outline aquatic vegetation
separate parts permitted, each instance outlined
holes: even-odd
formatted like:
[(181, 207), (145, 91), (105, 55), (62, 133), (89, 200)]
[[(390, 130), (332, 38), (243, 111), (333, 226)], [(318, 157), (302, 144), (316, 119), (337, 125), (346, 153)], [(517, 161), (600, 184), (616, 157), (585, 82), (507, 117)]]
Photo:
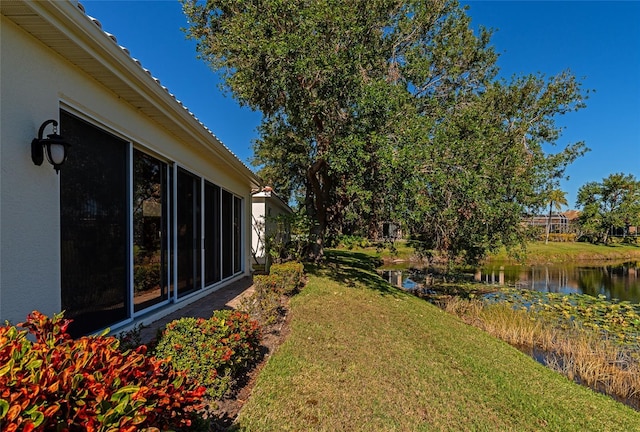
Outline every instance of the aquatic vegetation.
[(448, 312), (531, 355), (543, 364), (563, 374), (572, 380), (613, 397), (635, 408), (640, 409), (640, 319), (638, 312), (640, 305), (608, 300), (602, 296), (598, 298), (586, 295), (549, 293), (512, 289), (505, 290), (473, 298), (456, 296), (439, 296), (434, 302)]
[(597, 297), (581, 294), (564, 294), (512, 289), (503, 289), (498, 292), (490, 294), (484, 297), (486, 301), (490, 303), (498, 301), (506, 303), (517, 309), (524, 309), (530, 312), (533, 318), (554, 322), (562, 328), (577, 326), (585, 330), (590, 330), (600, 334), (605, 338), (640, 352), (640, 305), (626, 301), (608, 300), (602, 295)]

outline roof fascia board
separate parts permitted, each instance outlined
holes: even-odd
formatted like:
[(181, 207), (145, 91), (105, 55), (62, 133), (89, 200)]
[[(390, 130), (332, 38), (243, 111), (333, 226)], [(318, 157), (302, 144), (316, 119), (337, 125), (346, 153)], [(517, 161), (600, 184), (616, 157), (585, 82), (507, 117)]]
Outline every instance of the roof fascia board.
[(293, 214), (293, 210), (291, 208), (279, 195), (272, 191), (267, 193), (262, 191), (262, 192), (253, 193), (253, 197), (257, 198), (261, 198), (265, 200), (265, 202), (270, 201), (268, 202), (274, 203), (283, 210)]

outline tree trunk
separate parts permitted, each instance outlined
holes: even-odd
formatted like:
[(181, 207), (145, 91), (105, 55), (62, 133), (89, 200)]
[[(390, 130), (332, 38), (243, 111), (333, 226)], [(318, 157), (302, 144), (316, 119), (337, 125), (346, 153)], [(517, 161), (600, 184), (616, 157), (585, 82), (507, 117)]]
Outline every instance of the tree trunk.
[(316, 262), (322, 259), (324, 252), (324, 244), (328, 218), (329, 194), (331, 183), (327, 170), (327, 165), (325, 161), (321, 159), (312, 164), (307, 171), (307, 184), (308, 182), (306, 203), (308, 213), (313, 223), (310, 229), (310, 249), (309, 258)]
[(371, 211), (369, 217), (368, 225), (367, 230), (368, 238), (374, 241), (378, 240), (380, 228), (378, 221), (377, 204), (376, 198), (374, 197), (371, 203)]
[(379, 225), (375, 217), (372, 217), (369, 222), (368, 231), (368, 238), (373, 241), (377, 241), (379, 237)]

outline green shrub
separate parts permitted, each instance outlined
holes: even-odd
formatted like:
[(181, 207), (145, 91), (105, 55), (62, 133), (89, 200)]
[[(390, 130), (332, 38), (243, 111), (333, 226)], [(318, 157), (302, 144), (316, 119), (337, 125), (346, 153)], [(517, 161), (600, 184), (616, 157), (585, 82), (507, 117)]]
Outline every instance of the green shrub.
[(369, 240), (361, 236), (351, 235), (343, 235), (338, 237), (338, 245), (343, 247), (349, 250), (351, 250), (356, 247), (362, 248), (366, 248), (371, 246)]
[[(574, 233), (550, 233), (547, 239), (551, 242), (575, 242), (577, 239), (577, 235)], [(545, 233), (540, 234), (538, 239), (541, 241), (546, 241), (547, 237)]]
[[(267, 275), (255, 275), (253, 279), (253, 286), (256, 291), (265, 292), (275, 292), (278, 294), (283, 294), (285, 290), (285, 279), (280, 275), (269, 274)], [(272, 267), (277, 265), (274, 264)]]
[(266, 275), (255, 275), (253, 279), (253, 285), (254, 291), (250, 296), (246, 297), (241, 300), (238, 309), (248, 314), (263, 325), (270, 325), (276, 323), (281, 313), (281, 303), (280, 298), (283, 292), (283, 278), (278, 276)]
[(270, 269), (270, 276), (276, 279), (275, 283), (279, 283), (280, 285), (281, 292), (288, 295), (294, 293), (301, 288), (304, 282), (304, 267), (302, 263), (290, 261), (282, 264), (273, 264)]
[(608, 239), (608, 243), (614, 245), (621, 244), (623, 243), (623, 239), (621, 237), (617, 237), (611, 236)]
[[(166, 429), (190, 426), (202, 405), (201, 398), (206, 390), (186, 378), (185, 374), (176, 371), (165, 361), (145, 356), (146, 348), (143, 344), (135, 350), (123, 353), (118, 350), (118, 341), (115, 337), (96, 336), (84, 337), (74, 340), (65, 332), (71, 320), (63, 319), (63, 315), (59, 314), (50, 319), (36, 310), (27, 317), (27, 321), (16, 326), (7, 325), (0, 327), (0, 431), (33, 430), (120, 430), (129, 431), (152, 427)], [(30, 332), (35, 342), (30, 341), (26, 334)]]
[(280, 264), (272, 264), (269, 275), (255, 275), (253, 279), (253, 285), (254, 291), (252, 295), (244, 298), (240, 301), (239, 309), (247, 313), (264, 325), (270, 325), (276, 323), (278, 319), (282, 314), (282, 309), (281, 297), (284, 295), (291, 295), (298, 291), (304, 282), (304, 268), (302, 264), (297, 262), (289, 262)]
[(219, 310), (209, 319), (185, 317), (167, 324), (157, 345), (155, 353), (158, 357), (167, 358), (176, 369), (186, 372), (188, 377), (206, 387), (206, 394), (213, 399), (220, 399), (227, 393), (233, 382), (246, 367), (260, 357), (261, 334), (257, 321), (250, 319), (248, 314), (239, 311)]

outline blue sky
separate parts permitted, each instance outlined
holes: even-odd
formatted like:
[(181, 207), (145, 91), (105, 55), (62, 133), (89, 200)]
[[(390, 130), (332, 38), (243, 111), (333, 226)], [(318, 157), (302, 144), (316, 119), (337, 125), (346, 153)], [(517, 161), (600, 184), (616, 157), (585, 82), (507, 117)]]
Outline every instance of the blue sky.
[[(640, 1), (489, 1), (474, 0), (461, 2), (470, 7), (468, 13), (472, 18), (472, 24), (496, 29), (491, 43), (500, 55), (498, 63), (503, 77), (540, 72), (549, 77), (568, 69), (582, 81), (584, 89), (592, 90), (585, 109), (558, 118), (558, 123), (566, 128), (558, 144), (584, 141), (591, 150), (567, 169), (570, 180), (562, 183), (561, 188), (566, 191), (570, 209), (574, 208), (577, 191), (585, 182), (600, 181), (611, 173), (622, 172), (640, 178)], [(261, 119), (261, 114), (242, 107), (230, 96), (219, 91), (217, 75), (203, 62), (196, 59), (195, 43), (186, 39), (180, 28), (187, 26), (178, 1), (137, 0), (133, 1), (83, 0), (86, 13), (102, 22), (103, 30), (116, 36), (120, 45), (124, 46), (203, 123), (247, 165), (252, 155), (251, 142), (257, 135), (256, 129)]]

